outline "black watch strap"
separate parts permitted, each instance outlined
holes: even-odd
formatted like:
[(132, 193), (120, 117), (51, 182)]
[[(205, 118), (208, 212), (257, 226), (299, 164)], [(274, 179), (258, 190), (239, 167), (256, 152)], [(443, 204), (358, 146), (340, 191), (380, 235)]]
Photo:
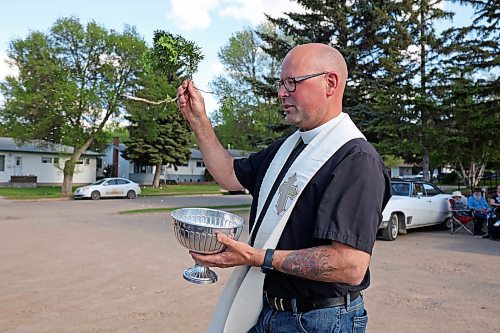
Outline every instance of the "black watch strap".
[(261, 271), (265, 274), (267, 274), (273, 271), (272, 262), (273, 261), (274, 249), (267, 249), (265, 253), (264, 261), (262, 266), (261, 267)]

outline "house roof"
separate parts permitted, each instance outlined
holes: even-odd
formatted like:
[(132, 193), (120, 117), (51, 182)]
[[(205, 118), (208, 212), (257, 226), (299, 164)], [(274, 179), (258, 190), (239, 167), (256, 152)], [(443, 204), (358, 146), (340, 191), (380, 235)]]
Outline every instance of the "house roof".
[(228, 149), (228, 151), (233, 157), (238, 158), (244, 158), (249, 156), (252, 152), (244, 151), (245, 150)]
[(193, 159), (202, 159), (202, 155), (200, 151), (200, 150), (195, 149), (191, 148), (190, 147), (191, 155), (190, 157)]
[[(232, 149), (228, 149), (227, 151), (235, 158), (242, 158), (247, 157), (252, 153), (247, 151)], [(190, 148), (191, 152), (191, 158), (194, 159), (202, 159), (202, 155), (200, 151), (196, 149)]]
[[(40, 140), (34, 140), (21, 144), (16, 143), (13, 138), (4, 137), (0, 137), (0, 151), (15, 152), (37, 153), (56, 154), (64, 153), (67, 154), (73, 154), (73, 147), (65, 145), (58, 144), (54, 144), (48, 141)], [(82, 155), (87, 156), (99, 156), (103, 154), (88, 150)]]

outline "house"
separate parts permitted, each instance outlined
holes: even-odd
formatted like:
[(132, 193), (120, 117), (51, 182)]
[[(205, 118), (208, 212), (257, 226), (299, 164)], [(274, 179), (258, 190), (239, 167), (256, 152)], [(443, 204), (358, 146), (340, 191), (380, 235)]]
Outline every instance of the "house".
[[(195, 149), (190, 149), (191, 153), (189, 160), (184, 165), (177, 166), (177, 170), (173, 165), (163, 165), (161, 172), (160, 179), (167, 183), (194, 183), (205, 182), (205, 172), (206, 168), (203, 161), (202, 156), (200, 151)], [(152, 184), (155, 172), (156, 172), (156, 166), (146, 165), (142, 165), (138, 163), (130, 162), (130, 167), (129, 179), (140, 184)]]
[[(127, 178), (141, 185), (148, 185), (152, 184), (154, 176), (156, 170), (156, 166), (148, 165), (142, 165), (138, 163), (130, 162), (122, 157), (122, 152), (126, 149), (126, 145), (119, 143), (118, 138), (113, 138), (113, 144), (108, 146), (98, 161), (98, 166), (97, 173), (98, 177), (109, 177), (110, 169), (113, 173), (110, 176), (117, 176)], [(190, 148), (191, 154), (189, 159), (184, 165), (177, 166), (177, 170), (173, 165), (163, 165), (162, 167), (160, 179), (167, 183), (193, 183), (206, 182), (206, 170), (200, 150)], [(249, 152), (231, 149), (227, 151), (236, 158), (241, 158), (249, 155)]]
[[(47, 141), (40, 140), (36, 140), (22, 144), (17, 144), (13, 138), (4, 137), (0, 137), (0, 185), (8, 185), (11, 181), (11, 176), (37, 176), (36, 182), (40, 185), (61, 185), (63, 182), (63, 168), (65, 162), (73, 151), (73, 147), (57, 144), (53, 144)], [(93, 183), (96, 178), (96, 165), (97, 157), (101, 154), (91, 151), (86, 151), (81, 157), (77, 163), (73, 180), (74, 185)]]
[(409, 175), (412, 175), (413, 164), (408, 164), (404, 163), (395, 167), (391, 167), (389, 173), (391, 177), (396, 178), (402, 178)]

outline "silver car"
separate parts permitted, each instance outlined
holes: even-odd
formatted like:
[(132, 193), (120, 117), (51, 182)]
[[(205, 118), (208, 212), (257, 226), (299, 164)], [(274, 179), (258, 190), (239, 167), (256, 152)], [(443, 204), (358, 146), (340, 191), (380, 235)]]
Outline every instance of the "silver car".
[(104, 178), (92, 184), (82, 187), (77, 188), (74, 193), (74, 198), (90, 198), (94, 200), (98, 200), (102, 197), (125, 197), (131, 199), (136, 198), (141, 192), (139, 185), (127, 179), (121, 178)]

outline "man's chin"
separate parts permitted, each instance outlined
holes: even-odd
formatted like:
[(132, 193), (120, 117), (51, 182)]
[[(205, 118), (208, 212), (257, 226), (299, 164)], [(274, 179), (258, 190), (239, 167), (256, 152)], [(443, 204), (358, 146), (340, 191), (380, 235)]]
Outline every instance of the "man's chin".
[(299, 120), (293, 115), (286, 114), (286, 120), (289, 125), (291, 125), (295, 126), (300, 127), (300, 120)]

